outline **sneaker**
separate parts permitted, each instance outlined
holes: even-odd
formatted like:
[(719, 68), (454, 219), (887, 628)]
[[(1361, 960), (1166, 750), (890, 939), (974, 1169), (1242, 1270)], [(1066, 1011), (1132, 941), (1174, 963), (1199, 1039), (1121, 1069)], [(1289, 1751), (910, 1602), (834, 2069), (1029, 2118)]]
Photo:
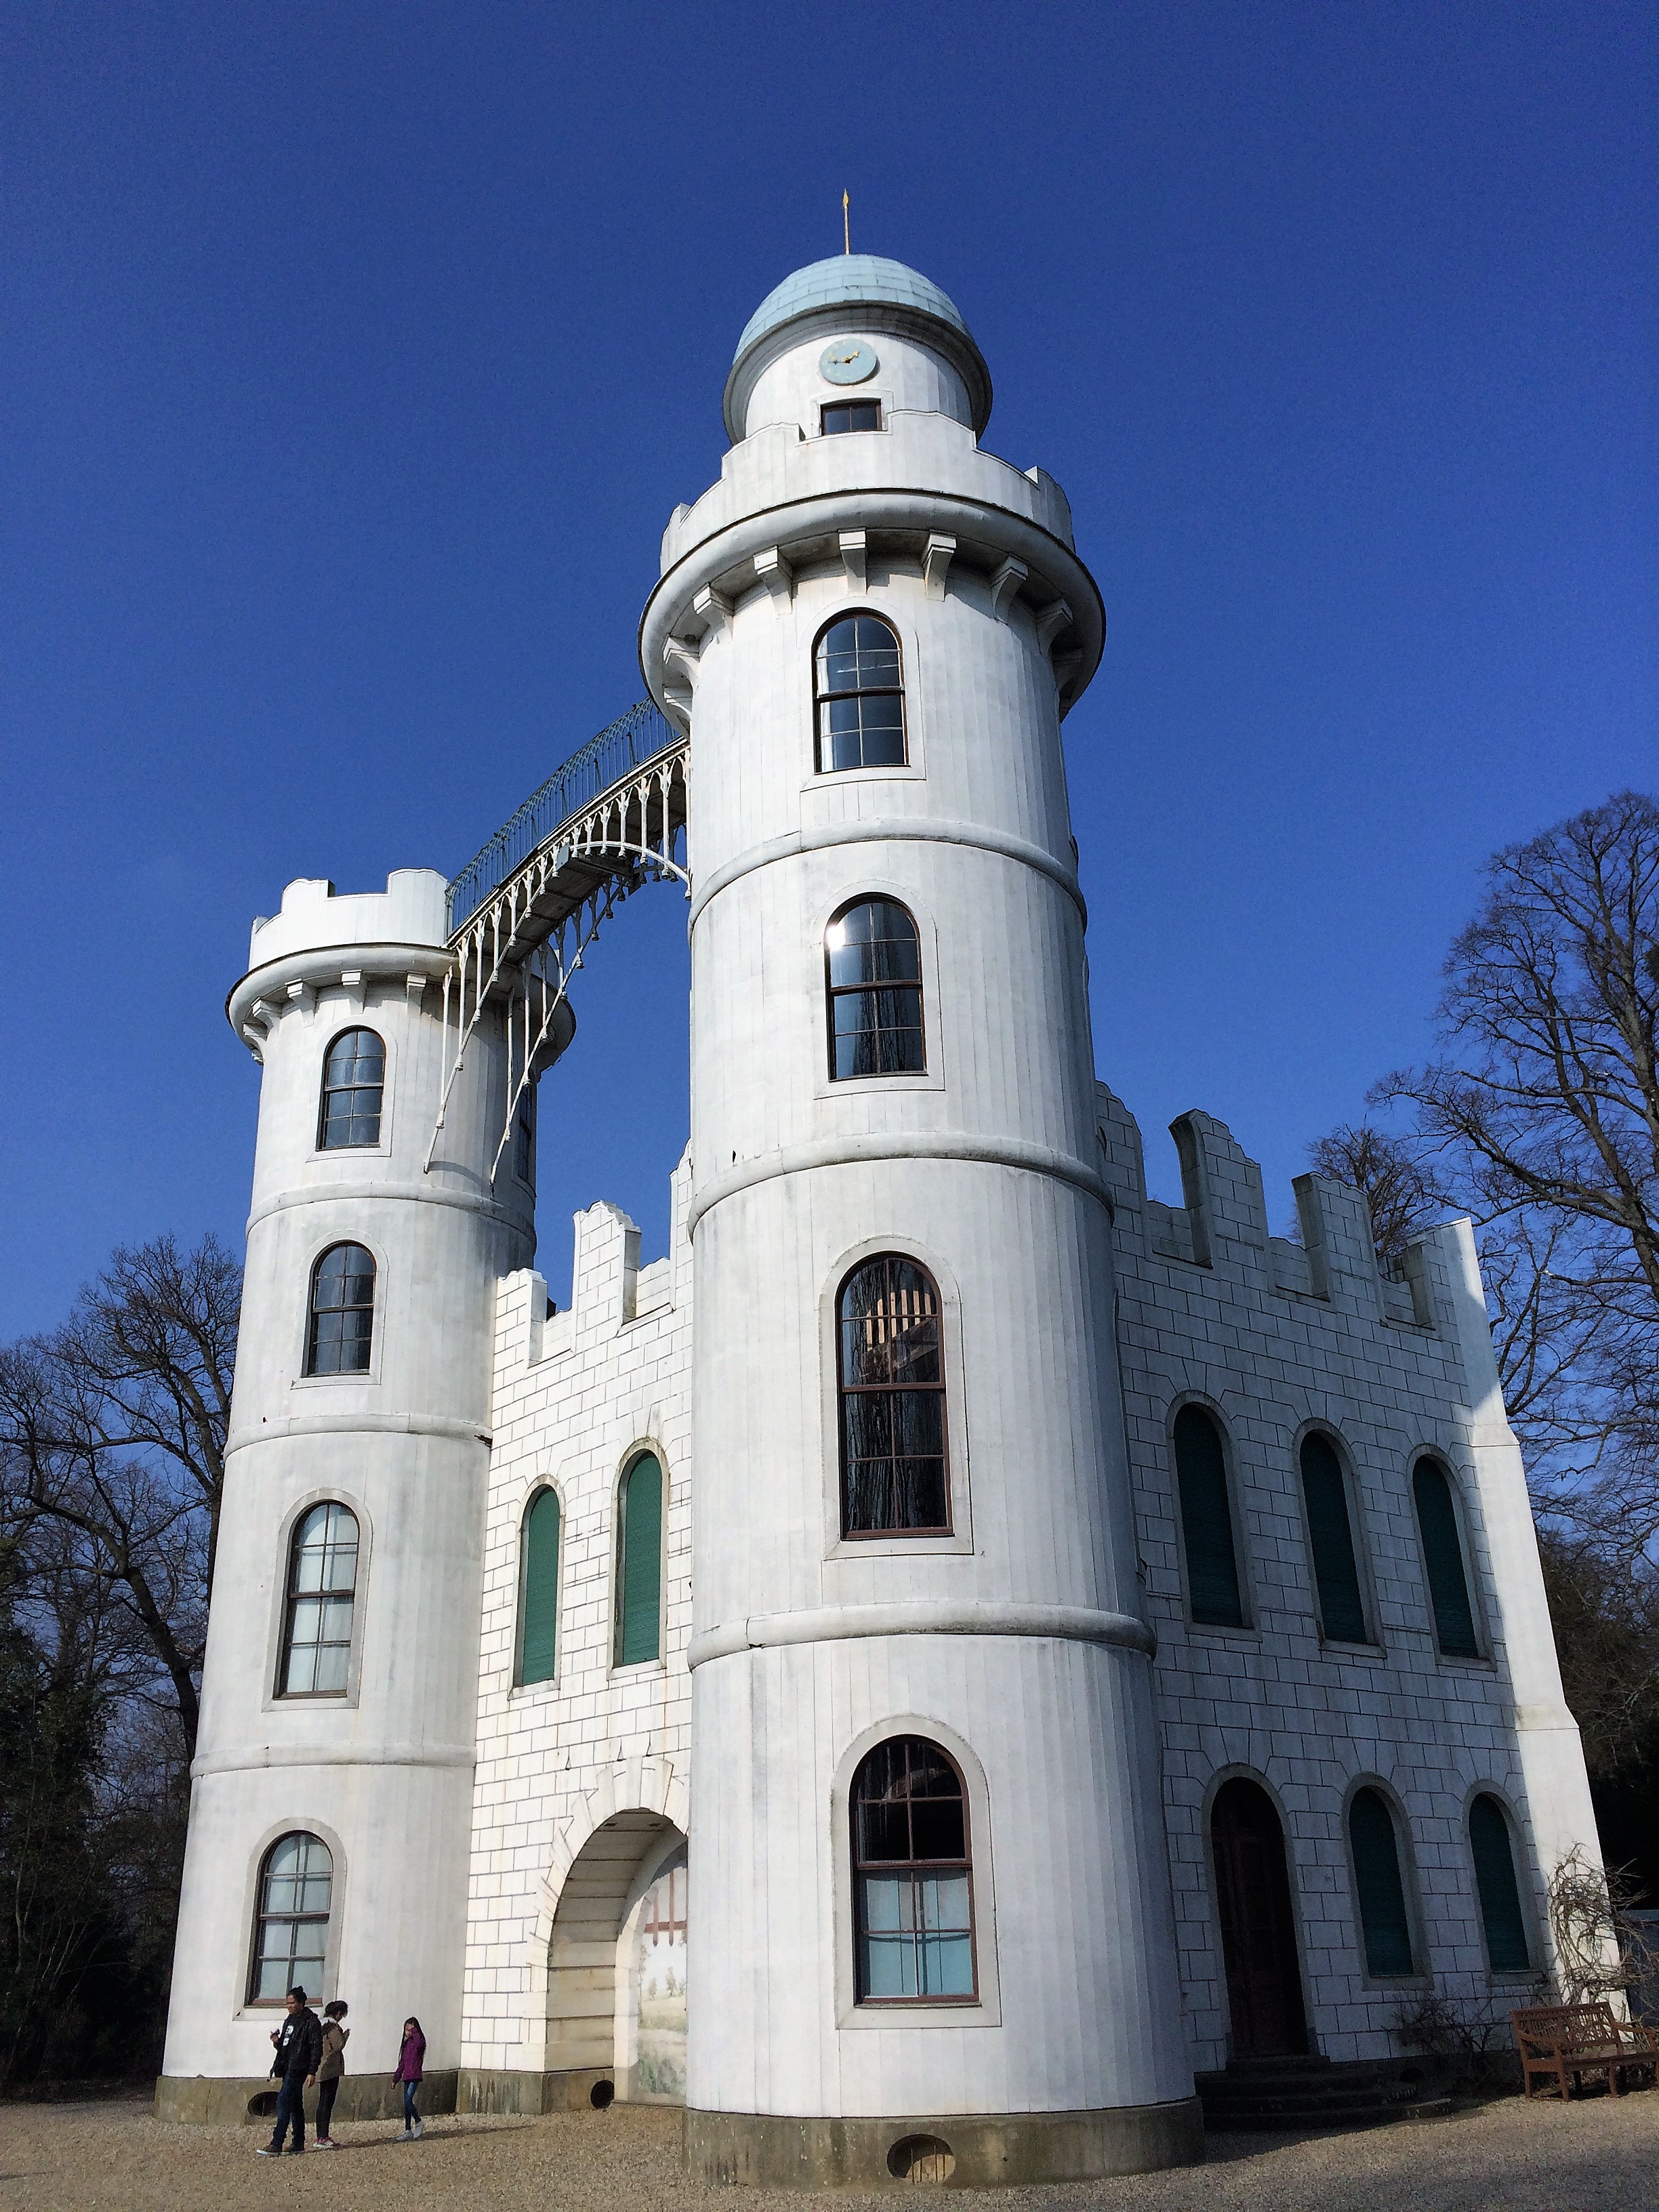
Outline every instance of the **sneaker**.
[(302, 2143), (290, 2145), (286, 2154), (292, 2155), (303, 2155), (306, 2152), (306, 2146)]
[(279, 2156), (283, 2154), (281, 2149), (275, 2146), (268, 2145), (258, 2147), (255, 2154), (262, 2156)]
[(417, 2120), (414, 2127), (411, 2139), (418, 2141), (423, 2134), (423, 2122)]

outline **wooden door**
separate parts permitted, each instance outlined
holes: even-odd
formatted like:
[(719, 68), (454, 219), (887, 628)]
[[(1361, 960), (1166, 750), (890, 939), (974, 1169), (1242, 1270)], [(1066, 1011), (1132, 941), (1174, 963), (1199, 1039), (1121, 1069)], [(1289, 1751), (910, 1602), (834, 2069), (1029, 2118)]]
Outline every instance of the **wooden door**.
[(1305, 2054), (1307, 2039), (1293, 1914), (1282, 1829), (1273, 1802), (1257, 1784), (1238, 1778), (1224, 1784), (1216, 1797), (1212, 1815), (1212, 1836), (1220, 1924), (1232, 2031), (1232, 2056), (1239, 2060)]

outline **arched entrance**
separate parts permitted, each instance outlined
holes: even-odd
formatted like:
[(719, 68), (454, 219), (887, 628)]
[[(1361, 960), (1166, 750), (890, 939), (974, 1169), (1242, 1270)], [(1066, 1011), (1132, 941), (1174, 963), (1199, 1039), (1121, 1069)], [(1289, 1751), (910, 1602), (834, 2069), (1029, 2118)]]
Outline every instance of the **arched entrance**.
[(1212, 1855), (1231, 2027), (1231, 2056), (1237, 2060), (1305, 2054), (1308, 2045), (1294, 1918), (1283, 1832), (1276, 1808), (1265, 1790), (1244, 1778), (1225, 1783), (1214, 1800), (1211, 1819)]
[(649, 1809), (635, 1808), (614, 1813), (592, 1831), (568, 1869), (554, 1913), (548, 1953), (546, 2067), (550, 2072), (607, 2075), (621, 2098), (683, 2104), (684, 2080), (687, 1859), (685, 1837), (672, 1821)]

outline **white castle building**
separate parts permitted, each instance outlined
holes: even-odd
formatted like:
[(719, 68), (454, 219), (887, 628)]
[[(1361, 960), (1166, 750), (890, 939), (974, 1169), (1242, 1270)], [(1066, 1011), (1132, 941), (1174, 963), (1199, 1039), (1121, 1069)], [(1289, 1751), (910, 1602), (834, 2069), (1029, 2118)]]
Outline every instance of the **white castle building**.
[[(1357, 1192), (1302, 1177), (1299, 1245), (1271, 1236), (1259, 1170), (1205, 1113), (1177, 1121), (1183, 1206), (1148, 1197), (1136, 1123), (1097, 1076), (1060, 723), (1097, 671), (1104, 620), (1059, 485), (982, 450), (991, 380), (960, 314), (937, 286), (891, 260), (846, 255), (790, 276), (744, 330), (727, 383), (720, 480), (670, 520), (639, 640), (650, 696), (538, 792), (459, 881), (404, 869), (371, 895), (303, 879), (259, 922), (228, 1015), (264, 1070), (243, 1320), (161, 2109), (239, 2117), (264, 2093), (273, 2009), (291, 1982), (352, 2004), (347, 2112), (377, 2110), (407, 2014), (424, 2022), (434, 2105), (526, 2112), (619, 2098), (684, 2103), (692, 2171), (738, 2181), (1057, 2179), (1172, 2164), (1199, 2153), (1195, 2076), (1255, 2060), (1398, 2061), (1401, 2012), (1428, 1994), (1499, 2012), (1550, 1970), (1547, 1873), (1595, 1832), (1576, 1729), (1564, 1705), (1518, 1450), (1505, 1419), (1468, 1223), (1420, 1237), (1400, 1280), (1381, 1271)], [(572, 1307), (556, 1313), (533, 1267), (537, 1085), (573, 1038), (566, 985), (625, 896), (659, 882), (690, 898), (692, 1133), (674, 1178), (671, 1250), (645, 1265), (634, 1224), (605, 1203), (577, 1217)], [(580, 1102), (575, 1059), (548, 1085), (548, 1139)]]

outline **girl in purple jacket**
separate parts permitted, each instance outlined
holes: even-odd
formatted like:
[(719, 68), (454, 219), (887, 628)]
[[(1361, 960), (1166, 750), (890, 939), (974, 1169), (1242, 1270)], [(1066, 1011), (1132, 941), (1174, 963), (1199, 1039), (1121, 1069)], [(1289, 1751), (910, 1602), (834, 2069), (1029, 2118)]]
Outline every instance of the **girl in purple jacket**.
[(402, 2140), (407, 2142), (419, 2140), (423, 2131), (422, 2122), (416, 2106), (416, 2094), (422, 2077), (426, 2040), (417, 2019), (411, 2016), (404, 2021), (400, 2054), (393, 2080), (403, 2084), (404, 2100), (404, 2131)]

